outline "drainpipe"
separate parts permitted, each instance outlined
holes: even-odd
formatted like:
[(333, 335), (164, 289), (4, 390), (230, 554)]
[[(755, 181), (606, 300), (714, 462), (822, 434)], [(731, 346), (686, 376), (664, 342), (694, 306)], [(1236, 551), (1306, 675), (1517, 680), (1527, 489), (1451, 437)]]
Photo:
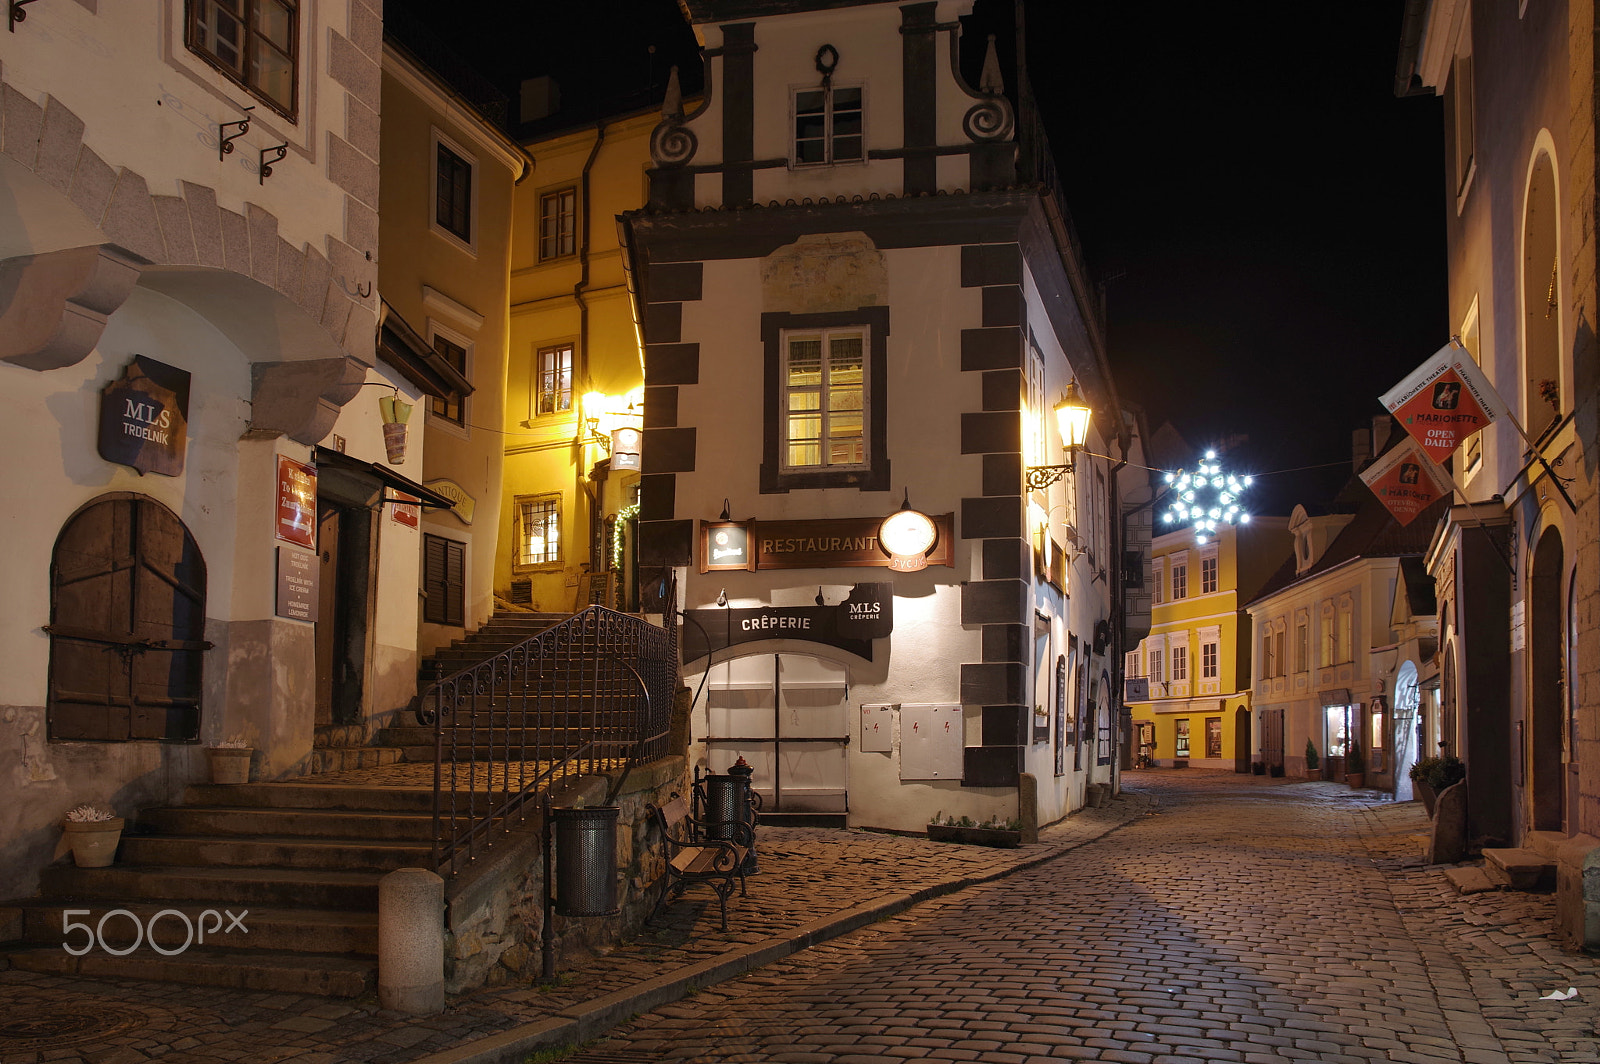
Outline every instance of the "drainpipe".
[[(604, 142), (606, 129), (603, 121), (596, 125), (596, 138), (581, 172), (579, 195), (581, 210), (578, 247), (580, 268), (580, 277), (572, 292), (580, 314), (578, 349), (582, 359), (581, 374), (574, 366), (574, 378), (584, 382), (586, 389), (590, 381), (589, 368), (589, 309), (583, 294), (590, 283), (590, 244), (591, 238), (590, 179), (593, 166)], [(595, 503), (591, 501), (588, 533), (591, 573), (603, 572), (603, 560), (598, 557), (596, 529), (594, 525)], [(574, 499), (591, 499), (587, 469), (576, 468)], [(579, 456), (588, 445), (589, 429), (581, 406), (578, 413)], [(603, 511), (602, 484), (594, 486), (599, 508)]]

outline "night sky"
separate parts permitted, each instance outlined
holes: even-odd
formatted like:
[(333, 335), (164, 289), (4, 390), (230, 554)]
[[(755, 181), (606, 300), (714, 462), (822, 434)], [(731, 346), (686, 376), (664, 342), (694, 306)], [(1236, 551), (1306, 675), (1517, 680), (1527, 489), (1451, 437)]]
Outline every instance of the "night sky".
[[(1122, 400), (1144, 407), (1152, 429), (1169, 420), (1197, 448), (1247, 435), (1230, 453), (1230, 468), (1261, 473), (1349, 460), (1350, 432), (1383, 412), (1376, 398), (1449, 338), (1445, 296), (1442, 110), (1436, 97), (1397, 99), (1392, 92), (1403, 0), (1378, 0), (1326, 7), (1249, 0), (1228, 5), (1029, 0), (1026, 12), (1029, 72), (1091, 271), (1106, 285), (1108, 351)], [(389, 18), (419, 17), (510, 96), (521, 77), (551, 72), (562, 85), (563, 111), (575, 121), (643, 103), (674, 61), (693, 71), (694, 40), (671, 0), (609, 0), (602, 2), (387, 0)], [(1350, 471), (1343, 468), (1266, 477), (1256, 511), (1286, 513), (1293, 502), (1326, 500)], [(977, 14), (1007, 41), (1010, 0), (979, 0)]]

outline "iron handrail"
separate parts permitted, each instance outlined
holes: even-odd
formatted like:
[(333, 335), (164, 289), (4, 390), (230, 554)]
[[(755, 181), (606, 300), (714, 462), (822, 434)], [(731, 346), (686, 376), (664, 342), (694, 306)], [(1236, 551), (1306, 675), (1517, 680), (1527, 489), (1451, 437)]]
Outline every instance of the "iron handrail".
[(451, 875), (494, 844), (501, 828), (524, 815), (527, 804), (566, 778), (656, 760), (666, 753), (677, 668), (676, 642), (668, 631), (634, 616), (592, 605), (560, 623), (486, 659), (431, 682), (418, 699), (417, 719), (434, 728), (433, 867), (442, 874)]

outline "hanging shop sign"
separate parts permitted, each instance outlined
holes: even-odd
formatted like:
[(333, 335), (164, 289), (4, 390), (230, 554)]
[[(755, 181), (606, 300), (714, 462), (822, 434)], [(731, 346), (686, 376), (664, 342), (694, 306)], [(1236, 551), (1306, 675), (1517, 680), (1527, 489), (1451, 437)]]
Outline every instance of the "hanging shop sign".
[(610, 468), (614, 471), (642, 469), (642, 433), (638, 428), (622, 427), (612, 431), (610, 435)]
[[(700, 526), (700, 561), (702, 573), (716, 569), (773, 569), (883, 567), (910, 572), (931, 565), (953, 566), (954, 514), (926, 515), (903, 509), (886, 519), (879, 517), (786, 521), (702, 522)], [(880, 540), (881, 527), (893, 521), (893, 530), (907, 533), (895, 540), (897, 548), (908, 553), (895, 554)], [(740, 560), (736, 554), (724, 554), (719, 565), (713, 555), (717, 549), (728, 550), (737, 545), (742, 534), (747, 558)], [(908, 513), (928, 523), (924, 526), (903, 520)], [(721, 545), (714, 542), (719, 531), (729, 533)], [(931, 532), (931, 543), (918, 548)]]
[(452, 505), (449, 511), (467, 525), (472, 525), (477, 501), (461, 485), (447, 478), (440, 478), (429, 481), (425, 481), (424, 485), (451, 501)]
[(286, 546), (278, 546), (277, 551), (277, 574), (276, 616), (315, 623), (318, 617), (320, 563), (318, 554)]
[(276, 539), (315, 550), (316, 544), (317, 506), (317, 472), (315, 467), (301, 463), (285, 456), (278, 455), (277, 498), (275, 529)]
[(893, 584), (886, 582), (855, 584), (847, 600), (837, 605), (787, 607), (711, 608), (687, 610), (681, 636), (686, 661), (738, 644), (769, 639), (801, 640), (832, 646), (872, 660), (872, 640), (889, 637), (893, 629)]
[(419, 528), (420, 520), (421, 500), (415, 496), (402, 492), (397, 491), (392, 500), (391, 518), (393, 522), (414, 529)]
[(913, 572), (927, 567), (927, 555), (938, 540), (938, 530), (932, 518), (925, 514), (908, 508), (902, 508), (882, 520), (878, 530), (878, 544), (889, 556), (888, 567), (896, 571)]
[(1394, 447), (1358, 474), (1401, 526), (1407, 525), (1437, 500), (1452, 491), (1449, 475), (1439, 468), (1415, 439), (1406, 438), (1401, 445)]
[(98, 451), (105, 460), (134, 468), (142, 475), (148, 471), (175, 477), (183, 473), (190, 383), (190, 373), (137, 354), (124, 370), (123, 378), (109, 383), (102, 392), (99, 424)]
[(1436, 462), (1443, 463), (1467, 437), (1485, 428), (1495, 420), (1510, 413), (1506, 405), (1468, 350), (1453, 339), (1379, 399)]

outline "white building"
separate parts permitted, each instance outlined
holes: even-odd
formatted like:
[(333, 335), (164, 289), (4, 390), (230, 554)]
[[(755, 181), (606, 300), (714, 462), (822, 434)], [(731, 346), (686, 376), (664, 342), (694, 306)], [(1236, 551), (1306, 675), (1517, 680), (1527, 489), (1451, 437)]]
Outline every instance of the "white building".
[[(687, 115), (670, 103), (654, 135), (649, 206), (624, 217), (646, 340), (645, 432), (639, 546), (646, 610), (683, 606), (686, 680), (694, 691), (693, 757), (718, 773), (744, 756), (770, 811), (823, 816), (856, 825), (916, 832), (935, 814), (1051, 822), (1084, 803), (1087, 783), (1115, 784), (1122, 664), (1123, 507), (1149, 498), (1147, 481), (1122, 465), (1133, 443), (1105, 362), (1096, 294), (1086, 279), (1024, 80), (1020, 113), (1004, 94), (992, 51), (978, 88), (960, 82), (947, 56), (969, 1), (920, 4), (690, 0), (685, 7), (708, 53), (707, 100)], [(1087, 448), (1060, 482), (1029, 490), (1025, 470), (1065, 461), (1050, 410), (1075, 381), (1097, 413)], [(894, 558), (879, 525), (893, 514), (911, 536)]]

